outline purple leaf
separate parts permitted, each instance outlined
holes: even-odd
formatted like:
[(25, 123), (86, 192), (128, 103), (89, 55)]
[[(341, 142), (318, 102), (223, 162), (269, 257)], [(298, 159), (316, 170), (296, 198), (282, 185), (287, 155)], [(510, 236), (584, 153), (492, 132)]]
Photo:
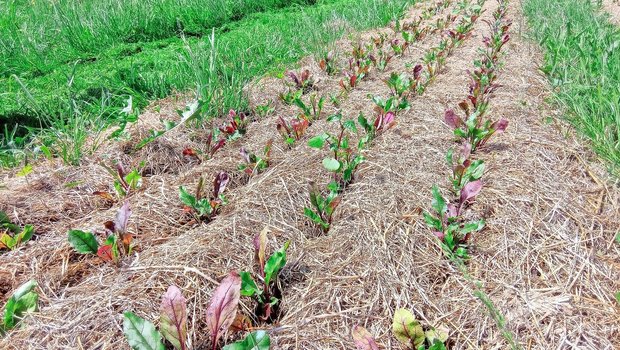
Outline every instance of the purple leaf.
[(171, 285), (163, 296), (160, 311), (160, 330), (165, 339), (167, 339), (173, 346), (176, 350), (186, 350), (187, 328), (187, 311), (186, 300), (177, 286)]
[(363, 327), (359, 326), (355, 326), (352, 330), (352, 337), (356, 346), (357, 350), (380, 350), (375, 340), (369, 332)]
[(506, 129), (508, 125), (508, 120), (504, 118), (499, 118), (501, 119), (495, 122), (491, 125), (491, 129), (498, 133), (503, 133)]
[(213, 185), (214, 190), (213, 193), (213, 197), (216, 198), (225, 190), (226, 186), (230, 180), (230, 179), (229, 175), (225, 172), (221, 172), (216, 175)]
[(449, 109), (447, 110), (446, 110), (444, 118), (446, 123), (451, 129), (455, 129), (459, 128), (462, 122), (460, 118), (456, 114), (453, 110)]
[(414, 79), (417, 80), (420, 78), (423, 67), (421, 64), (417, 64), (414, 68), (413, 71)]
[(122, 234), (126, 232), (128, 222), (129, 218), (130, 217), (132, 212), (129, 206), (129, 205), (128, 201), (125, 201), (124, 205), (121, 207), (117, 214), (114, 223), (115, 232), (116, 231)]
[(467, 201), (473, 199), (478, 195), (482, 188), (482, 184), (481, 180), (475, 180), (477, 181), (470, 182), (465, 185), (461, 191), (460, 200), (461, 205)]
[(237, 272), (232, 271), (220, 284), (214, 292), (207, 310), (207, 325), (211, 333), (212, 346), (213, 350), (217, 348), (217, 344), (223, 332), (227, 330), (234, 321), (236, 316), (240, 296), (241, 278)]

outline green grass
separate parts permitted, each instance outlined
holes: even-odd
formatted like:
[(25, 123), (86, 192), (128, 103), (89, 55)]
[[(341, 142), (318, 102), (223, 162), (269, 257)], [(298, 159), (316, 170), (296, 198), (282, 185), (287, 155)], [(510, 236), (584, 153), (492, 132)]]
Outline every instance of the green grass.
[(543, 68), (555, 88), (557, 99), (566, 112), (567, 119), (584, 135), (590, 140), (595, 151), (609, 163), (610, 171), (620, 177), (620, 30), (610, 23), (606, 15), (600, 11), (600, 7), (588, 0), (524, 0), (524, 11), (532, 28), (532, 33), (545, 49), (545, 64)]
[(111, 0), (86, 1), (64, 0), (0, 0), (0, 76), (6, 77), (12, 74), (24, 74), (37, 75), (49, 73), (58, 65), (76, 59), (91, 59), (101, 52), (113, 46), (124, 43), (148, 42), (177, 36), (181, 33), (190, 36), (200, 36), (210, 33), (211, 28), (242, 19), (249, 14), (286, 7), (297, 4), (304, 5), (314, 4), (317, 0), (218, 0), (214, 1), (196, 0), (127, 0), (123, 1)]
[[(412, 0), (321, 0), (311, 6), (293, 6), (271, 11), (249, 14), (239, 21), (226, 23), (215, 29), (215, 42), (211, 43), (211, 35), (180, 38), (176, 36), (157, 40), (113, 45), (99, 53), (94, 59), (74, 61), (59, 65), (46, 74), (25, 74), (0, 78), (0, 84), (8, 87), (0, 97), (0, 122), (10, 126), (7, 130), (9, 134), (15, 124), (30, 125), (32, 132), (41, 125), (46, 131), (53, 130), (50, 143), (66, 132), (66, 125), (74, 124), (87, 129), (94, 124), (88, 121), (97, 120), (96, 125), (114, 121), (128, 96), (134, 96), (134, 105), (143, 106), (150, 100), (167, 96), (174, 90), (197, 89), (200, 96), (208, 104), (203, 114), (207, 117), (225, 112), (229, 109), (245, 109), (248, 103), (242, 93), (243, 86), (253, 78), (269, 72), (281, 71), (304, 56), (325, 52), (327, 45), (352, 30), (360, 30), (385, 25), (399, 15)], [(10, 148), (5, 138), (4, 148), (19, 149), (19, 139)], [(4, 162), (13, 161), (10, 155)]]

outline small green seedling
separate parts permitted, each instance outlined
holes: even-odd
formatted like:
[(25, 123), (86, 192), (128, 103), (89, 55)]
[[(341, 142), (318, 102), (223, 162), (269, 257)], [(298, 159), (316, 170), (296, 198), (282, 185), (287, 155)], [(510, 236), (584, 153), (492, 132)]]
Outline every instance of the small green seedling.
[(134, 235), (128, 231), (128, 222), (131, 215), (131, 210), (128, 202), (125, 202), (118, 212), (114, 221), (108, 221), (104, 223), (104, 235), (108, 235), (106, 239), (100, 246), (94, 233), (77, 230), (72, 230), (68, 232), (68, 241), (77, 253), (82, 254), (92, 254), (96, 255), (104, 261), (117, 264), (120, 260), (121, 256), (129, 256), (133, 250), (132, 241)]
[(213, 182), (213, 190), (209, 197), (204, 197), (203, 193), (204, 187), (204, 180), (201, 176), (196, 189), (195, 195), (191, 195), (184, 186), (180, 186), (179, 191), (179, 196), (181, 201), (185, 206), (185, 210), (193, 213), (197, 221), (210, 221), (219, 211), (222, 205), (226, 205), (227, 201), (223, 193), (230, 179), (229, 175), (224, 172), (220, 172), (216, 176)]
[(358, 152), (356, 153), (354, 148), (350, 146), (350, 137), (349, 133), (358, 131), (355, 121), (351, 120), (342, 121), (342, 114), (338, 113), (331, 116), (326, 120), (339, 124), (340, 130), (338, 134), (323, 133), (309, 140), (308, 145), (313, 148), (321, 149), (326, 145), (333, 154), (333, 157), (328, 157), (323, 160), (322, 165), (329, 171), (334, 173), (334, 180), (342, 190), (351, 183), (358, 165), (364, 161), (364, 157)]
[(270, 157), (272, 147), (273, 143), (273, 139), (269, 139), (267, 143), (263, 149), (263, 156), (258, 156), (249, 152), (245, 148), (241, 147), (240, 154), (244, 162), (238, 166), (239, 170), (250, 176), (257, 174), (269, 167)]
[(280, 272), (286, 263), (287, 257), (286, 252), (289, 246), (290, 242), (286, 242), (283, 247), (275, 252), (267, 259), (267, 245), (269, 228), (265, 227), (254, 239), (255, 256), (258, 267), (257, 279), (254, 279), (251, 272), (240, 272), (242, 282), (241, 291), (241, 295), (251, 297), (257, 302), (256, 312), (255, 313), (259, 320), (271, 322), (277, 317), (279, 302), (282, 297), (281, 287), (278, 278)]
[(468, 259), (467, 243), (473, 233), (481, 231), (485, 225), (484, 220), (468, 222), (463, 222), (461, 215), (462, 208), (469, 202), (475, 199), (483, 186), (480, 180), (467, 183), (461, 190), (459, 199), (456, 204), (449, 203), (441, 194), (437, 186), (433, 186), (432, 192), (433, 196), (432, 206), (434, 213), (425, 212), (423, 215), (425, 221), (435, 236), (439, 238), (446, 253), (462, 259)]
[(13, 250), (19, 247), (23, 243), (29, 241), (32, 237), (34, 233), (34, 227), (31, 225), (25, 225), (22, 229), (17, 225), (13, 224), (8, 216), (4, 211), (0, 211), (0, 250), (4, 249)]
[(328, 194), (324, 197), (313, 182), (310, 185), (310, 197), (311, 207), (304, 207), (304, 215), (320, 227), (324, 233), (328, 232), (331, 224), (334, 211), (341, 201), (341, 197), (338, 196), (339, 186), (336, 182), (331, 182), (328, 186)]
[[(127, 172), (123, 164), (119, 161), (116, 165), (115, 170), (102, 163), (101, 166), (105, 168), (106, 170), (114, 179), (113, 186), (115, 190), (117, 198), (125, 198), (142, 186), (142, 177), (140, 173), (142, 168), (145, 166), (145, 162), (141, 162), (138, 168)], [(101, 197), (109, 201), (115, 201), (114, 197), (111, 193), (104, 191), (95, 191), (93, 194)]]
[(394, 315), (392, 330), (393, 335), (408, 349), (413, 350), (446, 350), (445, 342), (447, 341), (448, 336), (447, 332), (434, 329), (429, 329), (425, 331), (423, 327), (408, 309), (397, 309)]
[(37, 311), (38, 295), (35, 289), (37, 285), (36, 281), (30, 280), (17, 289), (8, 300), (4, 308), (3, 316), (0, 320), (0, 336), (4, 336), (7, 332), (16, 327), (26, 314)]

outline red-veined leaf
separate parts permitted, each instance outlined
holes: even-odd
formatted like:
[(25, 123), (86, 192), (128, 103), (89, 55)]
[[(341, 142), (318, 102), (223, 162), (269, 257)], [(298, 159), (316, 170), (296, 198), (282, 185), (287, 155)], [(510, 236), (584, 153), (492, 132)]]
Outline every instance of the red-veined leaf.
[(465, 185), (461, 191), (460, 200), (461, 204), (465, 203), (465, 202), (474, 198), (478, 195), (482, 188), (482, 184), (481, 180), (475, 180), (477, 181), (470, 182)]
[(352, 337), (356, 346), (358, 350), (380, 350), (375, 340), (369, 332), (363, 327), (359, 326), (355, 326), (352, 330)]
[(232, 271), (220, 284), (215, 290), (208, 307), (207, 312), (207, 324), (211, 334), (211, 339), (214, 347), (219, 340), (223, 332), (227, 330), (234, 321), (237, 311), (240, 296), (241, 278), (237, 272)]
[(115, 261), (113, 251), (113, 244), (109, 244), (107, 245), (100, 246), (97, 252), (97, 256), (101, 258), (103, 260), (107, 262), (113, 262)]
[(187, 328), (187, 311), (186, 300), (177, 286), (171, 285), (163, 296), (160, 311), (160, 330), (165, 339), (166, 339), (178, 350), (186, 350)]

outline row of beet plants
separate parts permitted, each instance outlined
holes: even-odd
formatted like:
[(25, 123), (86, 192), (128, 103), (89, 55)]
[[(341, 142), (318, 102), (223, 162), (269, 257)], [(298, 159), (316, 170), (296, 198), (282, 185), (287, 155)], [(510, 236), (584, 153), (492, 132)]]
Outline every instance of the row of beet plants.
[[(390, 90), (392, 99), (398, 99), (401, 105), (408, 105), (407, 98), (423, 94), (425, 90), (434, 80), (436, 75), (440, 73), (446, 58), (451, 54), (453, 50), (470, 37), (474, 26), (481, 13), (484, 0), (481, 0), (474, 4), (466, 1), (460, 4), (459, 8), (462, 14), (462, 18), (454, 29), (446, 30), (441, 41), (438, 46), (430, 48), (424, 57), (426, 65), (418, 64), (413, 67), (413, 79), (405, 73), (394, 73), (384, 81)], [(392, 327), (392, 334), (405, 348), (416, 350), (445, 350), (448, 337), (448, 332), (444, 329), (439, 329), (426, 325), (422, 325), (409, 310), (400, 309), (395, 311)], [(377, 350), (381, 347), (369, 331), (360, 325), (353, 327), (352, 335), (355, 346), (360, 350)], [(379, 106), (381, 99), (375, 96), (373, 100)], [(431, 56), (434, 60), (428, 60)]]
[(450, 109), (446, 110), (444, 120), (461, 144), (458, 148), (452, 148), (447, 152), (446, 159), (451, 170), (450, 179), (450, 188), (451, 196), (443, 196), (437, 185), (433, 186), (432, 212), (424, 212), (425, 222), (439, 239), (444, 250), (449, 256), (464, 260), (468, 259), (468, 242), (473, 234), (482, 230), (485, 225), (484, 219), (470, 220), (465, 211), (473, 202), (482, 189), (485, 166), (483, 159), (475, 159), (475, 152), (485, 145), (493, 135), (504, 132), (508, 125), (508, 121), (504, 117), (494, 121), (488, 114), (489, 103), (495, 91), (501, 86), (497, 84), (497, 71), (500, 64), (501, 50), (510, 38), (508, 33), (511, 23), (506, 17), (507, 0), (498, 0), (499, 6), (493, 14), (492, 20), (487, 21), (491, 33), (489, 37), (483, 37), (484, 48), (479, 59), (474, 62), (475, 68), (473, 72), (469, 72), (468, 96), (458, 104), (463, 116)]

